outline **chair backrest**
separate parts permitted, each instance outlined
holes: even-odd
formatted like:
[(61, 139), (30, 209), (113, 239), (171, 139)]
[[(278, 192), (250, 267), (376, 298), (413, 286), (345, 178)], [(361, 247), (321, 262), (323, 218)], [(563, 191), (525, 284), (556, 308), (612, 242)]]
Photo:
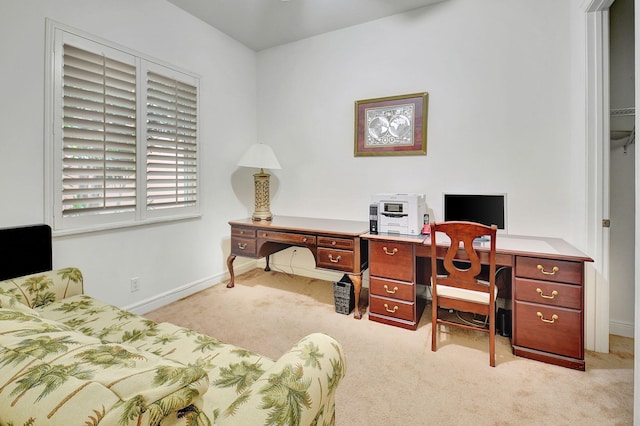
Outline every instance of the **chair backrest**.
[[(477, 291), (493, 293), (493, 285), (495, 285), (495, 271), (496, 237), (497, 229), (496, 225), (488, 226), (479, 223), (460, 221), (451, 221), (447, 222), (435, 223), (431, 225), (431, 254), (433, 274), (436, 277), (436, 265), (438, 237), (438, 233), (445, 233), (451, 241), (444, 258), (443, 265), (446, 271), (446, 276), (438, 276), (437, 284)], [(491, 285), (479, 284), (477, 277), (481, 270), (481, 261), (477, 248), (474, 244), (475, 239), (489, 236), (488, 264), (490, 268), (489, 275)], [(462, 263), (469, 267), (461, 268)], [(487, 256), (485, 249), (483, 255)]]

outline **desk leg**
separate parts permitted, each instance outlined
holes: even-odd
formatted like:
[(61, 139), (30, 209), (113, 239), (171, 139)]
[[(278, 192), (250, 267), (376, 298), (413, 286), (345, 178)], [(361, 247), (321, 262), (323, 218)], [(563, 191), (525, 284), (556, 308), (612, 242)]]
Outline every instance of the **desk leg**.
[(269, 263), (270, 263), (270, 255), (266, 255), (266, 265), (264, 271), (268, 272), (271, 271)]
[(232, 254), (228, 256), (227, 261), (227, 265), (230, 275), (230, 280), (228, 284), (227, 283), (227, 288), (232, 288), (234, 287), (235, 279), (233, 267), (233, 263), (236, 257), (236, 256)]
[(356, 319), (361, 319), (360, 304), (360, 298), (362, 283), (362, 275), (348, 274), (351, 280), (354, 285), (355, 308), (354, 317)]

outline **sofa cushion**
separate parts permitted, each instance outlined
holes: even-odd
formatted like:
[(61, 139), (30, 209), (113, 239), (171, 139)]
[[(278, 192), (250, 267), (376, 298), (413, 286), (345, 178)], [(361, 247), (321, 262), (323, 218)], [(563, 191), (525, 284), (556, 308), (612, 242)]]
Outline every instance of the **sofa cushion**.
[(40, 424), (57, 425), (80, 424), (160, 424), (165, 419), (172, 419), (174, 425), (187, 422), (186, 416), (200, 415), (198, 407), (202, 405), (202, 396), (208, 388), (209, 382), (205, 370), (195, 365), (187, 365), (146, 352), (129, 345), (104, 343), (98, 339), (72, 330), (67, 326), (53, 320), (11, 309), (0, 308), (0, 409), (2, 424)]
[(202, 368), (207, 372), (211, 385), (210, 391), (216, 394), (207, 397), (207, 414), (222, 410), (230, 405), (238, 398), (238, 394), (272, 365), (274, 361), (256, 353), (222, 342), (215, 338), (169, 323), (156, 323), (116, 307), (84, 295), (78, 295), (42, 307), (38, 309), (42, 316), (60, 322), (86, 334), (98, 338), (103, 342), (124, 343), (164, 358), (179, 362), (188, 362)]
[(148, 337), (152, 338), (158, 335), (157, 326), (155, 322), (114, 306), (85, 295), (76, 295), (38, 308), (37, 310), (42, 316), (62, 323), (89, 336), (96, 337), (103, 342), (116, 343), (127, 343), (135, 346), (135, 343)]
[(205, 370), (209, 376), (210, 384), (203, 408), (205, 412), (213, 421), (229, 407), (233, 405), (244, 392), (260, 378), (274, 365), (274, 361), (257, 353), (226, 343), (197, 332), (165, 322), (157, 324), (155, 330), (159, 333), (153, 338), (146, 339), (136, 343), (138, 348), (160, 355), (165, 358), (177, 361), (188, 359)]
[[(215, 338), (169, 323), (156, 323), (90, 297), (79, 295), (38, 308), (43, 317), (56, 320), (104, 342), (125, 343), (145, 352), (178, 362), (187, 363), (205, 370), (209, 378), (210, 386), (203, 400), (202, 410), (211, 420), (220, 425), (269, 424), (270, 418), (284, 412), (298, 413), (293, 417), (317, 413), (317, 424), (331, 424), (334, 413), (334, 388), (327, 394), (327, 390), (338, 383), (344, 375), (344, 361), (334, 340), (324, 335), (317, 334), (306, 337), (299, 342), (277, 362), (254, 352), (223, 342)], [(284, 393), (282, 401), (273, 400), (279, 388)], [(310, 377), (317, 377), (318, 373), (322, 376), (321, 380), (308, 381)], [(285, 402), (291, 406), (279, 406)], [(276, 418), (276, 425), (282, 419)]]

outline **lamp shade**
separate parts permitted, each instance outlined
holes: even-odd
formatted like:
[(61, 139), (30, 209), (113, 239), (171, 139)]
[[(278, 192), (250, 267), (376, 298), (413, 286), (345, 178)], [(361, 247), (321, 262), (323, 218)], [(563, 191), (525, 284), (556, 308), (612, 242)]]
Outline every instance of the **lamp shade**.
[(238, 163), (239, 166), (246, 167), (251, 167), (263, 169), (282, 169), (273, 151), (269, 145), (258, 143), (252, 145), (245, 153)]

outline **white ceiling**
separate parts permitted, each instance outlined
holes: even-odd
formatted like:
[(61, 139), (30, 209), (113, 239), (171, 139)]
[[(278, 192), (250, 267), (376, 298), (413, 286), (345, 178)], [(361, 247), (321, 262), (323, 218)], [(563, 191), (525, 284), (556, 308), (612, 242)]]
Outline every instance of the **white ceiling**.
[(331, 31), (420, 8), (444, 0), (167, 0), (252, 49), (257, 51)]

